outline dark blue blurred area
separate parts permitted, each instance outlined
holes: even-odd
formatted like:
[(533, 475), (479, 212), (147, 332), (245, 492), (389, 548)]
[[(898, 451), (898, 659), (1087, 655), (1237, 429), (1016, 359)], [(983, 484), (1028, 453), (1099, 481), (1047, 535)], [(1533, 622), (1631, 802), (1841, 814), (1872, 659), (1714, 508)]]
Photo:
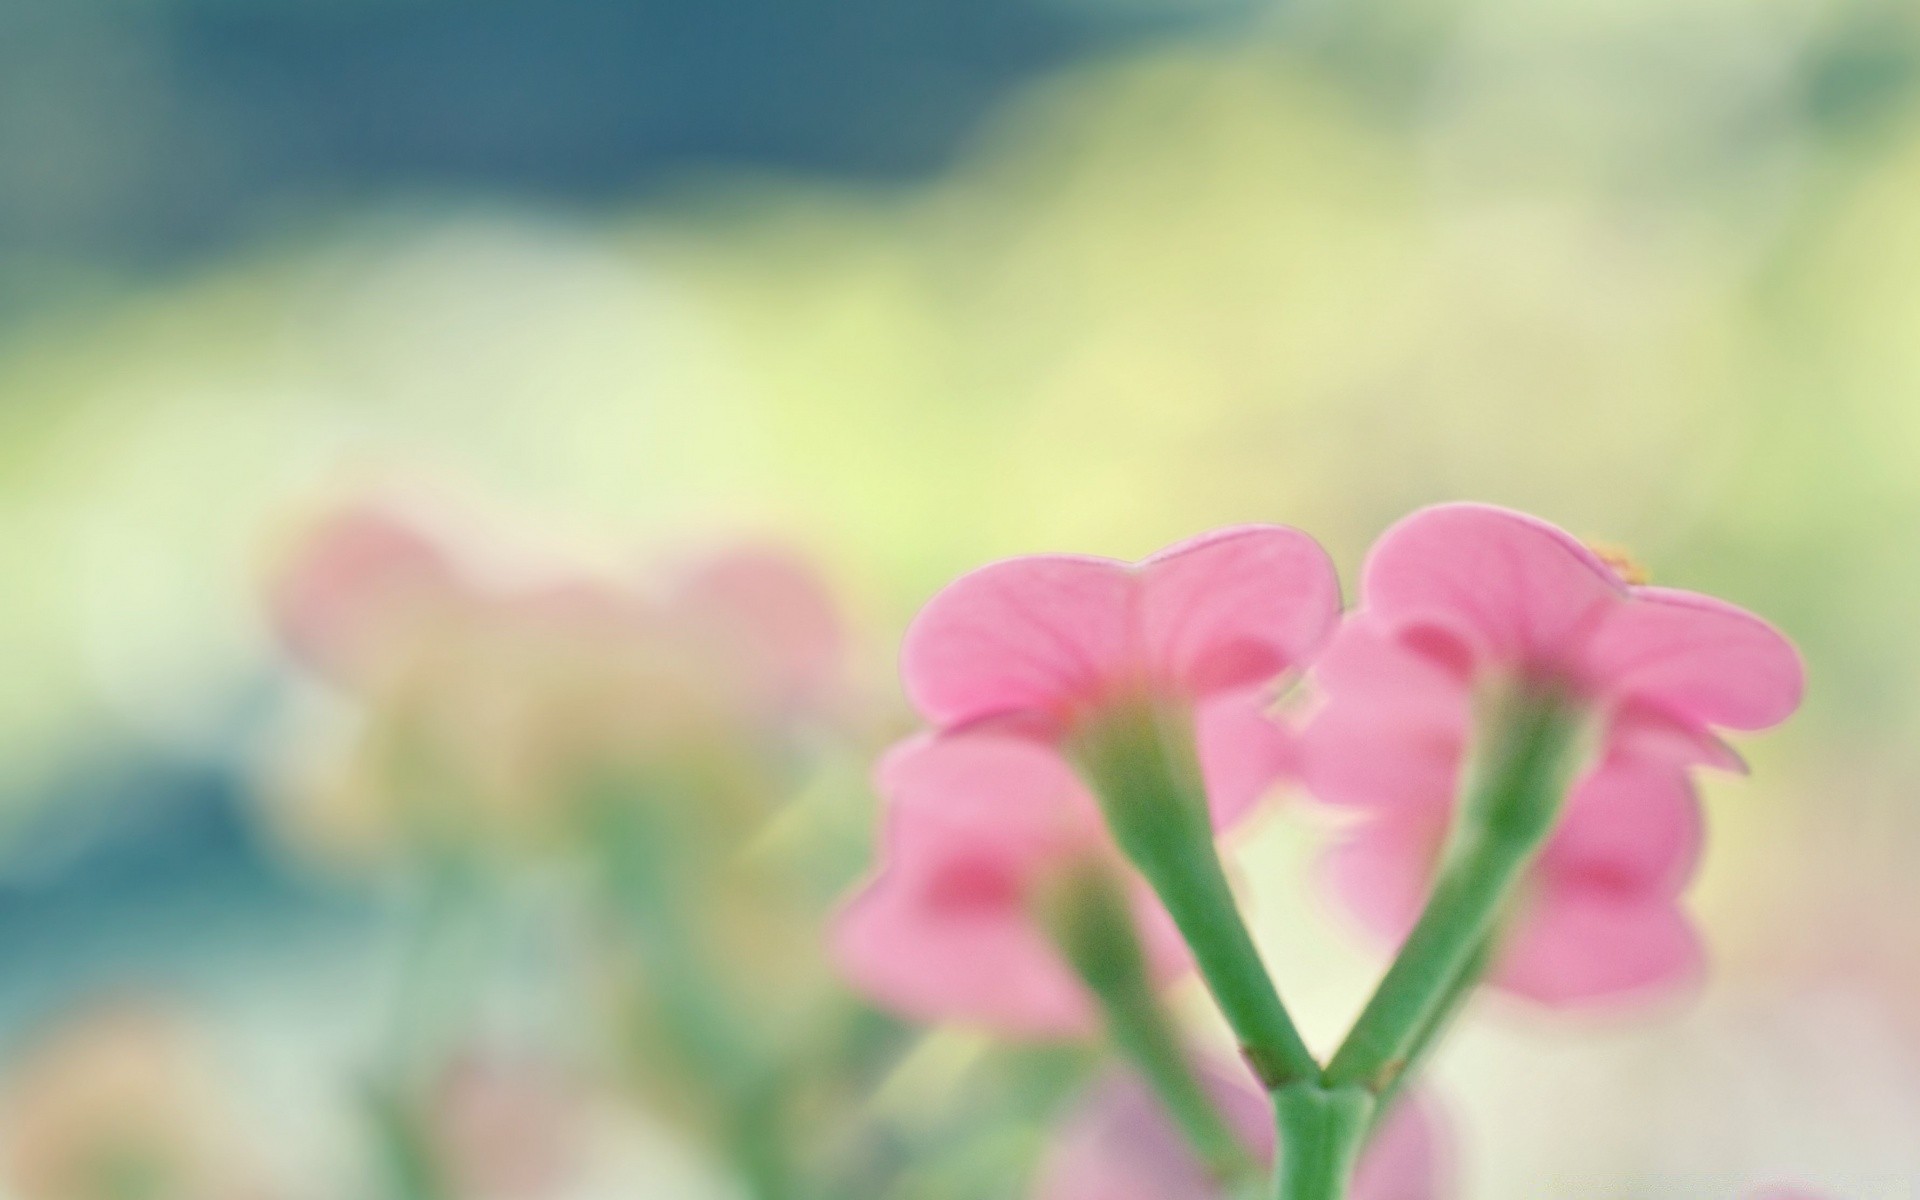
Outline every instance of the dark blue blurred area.
[(644, 0), (298, 0), (69, 3), (64, 0), (0, 0), (0, 257), (50, 264), (71, 256), (119, 267), (175, 263), (379, 193), (526, 195), (588, 204), (630, 195), (689, 167), (738, 166), (893, 180), (935, 170), (1006, 91), (1064, 61), (1129, 41), (1215, 23), (1248, 7), (1248, 0), (1204, 0), (1166, 6), (1037, 0)]
[(0, 975), (0, 1026), (14, 1027), (86, 999), (122, 992), (193, 997), (213, 990), (243, 963), (254, 971), (362, 941), (373, 911), (370, 903), (318, 884), (292, 871), (259, 825), (243, 781), (221, 768), (124, 751), (77, 765), (20, 807), (29, 824), (10, 833), (0, 860), (0, 961), (29, 967)]
[[(888, 182), (936, 173), (1008, 93), (1074, 60), (1175, 36), (1237, 36), (1275, 0), (307, 0), (0, 0), (0, 311), (46, 306), (74, 268), (112, 277), (191, 262), (303, 228), (367, 201), (476, 199), (591, 206), (631, 199), (690, 171), (729, 167)], [(1871, 7), (1845, 10), (1802, 67), (1815, 117), (1856, 126), (1908, 93), (1916, 76), (1913, 29)], [(1321, 24), (1319, 41), (1302, 48), (1375, 93), (1417, 90), (1435, 45), (1361, 33), (1378, 5), (1358, 5)]]

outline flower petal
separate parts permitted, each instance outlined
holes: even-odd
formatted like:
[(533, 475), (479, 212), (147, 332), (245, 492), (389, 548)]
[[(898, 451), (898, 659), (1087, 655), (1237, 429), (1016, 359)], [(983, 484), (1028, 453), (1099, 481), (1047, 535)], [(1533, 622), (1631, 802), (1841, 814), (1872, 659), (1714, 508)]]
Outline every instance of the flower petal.
[[(1157, 1098), (1131, 1073), (1115, 1072), (1099, 1080), (1061, 1126), (1028, 1194), (1035, 1200), (1225, 1200), (1228, 1193), (1202, 1166)], [(1444, 1130), (1428, 1098), (1415, 1092), (1399, 1101), (1361, 1158), (1351, 1191), (1354, 1200), (1439, 1200), (1453, 1191)], [(1272, 1161), (1275, 1141), (1268, 1103), (1240, 1070), (1203, 1064), (1198, 1068), (1203, 1084), (1229, 1126), (1261, 1162)]]
[(1340, 599), (1337, 577), (1325, 551), (1309, 535), (1289, 527), (1249, 525), (1218, 530), (1168, 548), (1142, 563), (1138, 623), (1139, 649), (1154, 680), (1190, 696), (1205, 696), (1218, 691), (1265, 683), (1308, 662), (1331, 634), (1339, 617)]
[[(1063, 1124), (1041, 1164), (1029, 1194), (1033, 1200), (1219, 1200), (1225, 1194), (1188, 1145), (1158, 1099), (1131, 1072), (1115, 1072), (1099, 1080)], [(1265, 1101), (1250, 1085), (1236, 1081), (1222, 1071), (1202, 1068), (1202, 1080), (1229, 1124), (1261, 1159), (1271, 1158), (1274, 1136)]]
[(1007, 712), (1038, 710), (1062, 716), (1075, 706), (1097, 699), (1109, 682), (1125, 670), (1131, 646), (1130, 609), (1135, 582), (1129, 567), (1114, 560), (1065, 556), (1034, 556), (993, 563), (961, 577), (936, 595), (908, 628), (902, 650), (902, 671), (909, 699), (925, 718), (936, 725), (952, 726)]
[(1614, 707), (1608, 719), (1605, 741), (1611, 754), (1624, 754), (1646, 762), (1663, 762), (1675, 768), (1702, 766), (1740, 773), (1746, 773), (1746, 763), (1734, 749), (1709, 730), (1635, 698), (1629, 698)]
[(1395, 1103), (1357, 1165), (1351, 1190), (1353, 1200), (1439, 1200), (1456, 1192), (1450, 1138), (1438, 1108), (1426, 1094), (1412, 1089)]
[(1263, 688), (1223, 695), (1204, 704), (1195, 715), (1196, 740), (1214, 825), (1224, 830), (1241, 821), (1280, 781), (1297, 776), (1300, 767), (1297, 737), (1265, 709)]
[[(892, 862), (836, 916), (832, 932), (833, 958), (852, 986), (894, 1012), (926, 1022), (954, 1020), (976, 1022), (1019, 1037), (1089, 1037), (1099, 1026), (1094, 1001), (1045, 937), (1013, 907), (992, 903), (998, 894), (991, 860), (972, 867), (952, 858), (953, 894), (943, 895), (940, 877), (925, 866)], [(963, 886), (972, 886), (975, 904), (964, 903)]]
[(988, 733), (918, 735), (899, 744), (883, 756), (875, 771), (875, 788), (889, 801), (889, 825), (907, 820), (912, 832), (943, 830), (956, 841), (1000, 843), (1039, 857), (1101, 844), (1104, 828), (1093, 796), (1064, 759), (1047, 744), (1021, 737)]
[[(1092, 799), (1062, 759), (1042, 743), (994, 735), (956, 735), (913, 738), (886, 756), (875, 776), (888, 802), (883, 869), (838, 915), (833, 934), (835, 957), (850, 982), (883, 1005), (916, 1019), (973, 1021), (1021, 1036), (1084, 1036), (1098, 1026), (1094, 1002), (1031, 915), (1032, 892), (1050, 868), (1069, 865), (1079, 855), (1103, 852), (1102, 832)], [(1163, 979), (1186, 968), (1184, 952), (1157, 923), (1142, 923), (1150, 963)]]
[(1184, 936), (1145, 880), (1124, 868), (1118, 868), (1126, 872), (1131, 895), (1136, 931), (1139, 938), (1149, 980), (1157, 987), (1166, 987), (1181, 979), (1195, 969), (1192, 954)]
[(1301, 733), (1301, 770), (1306, 787), (1326, 803), (1370, 809), (1447, 807), (1452, 803), (1468, 735), (1469, 701), (1466, 681), (1443, 662), (1396, 637), (1377, 622), (1349, 618), (1313, 670), (1312, 679), (1324, 702)]
[(1572, 536), (1540, 519), (1493, 506), (1461, 503), (1436, 506), (1415, 512), (1389, 529), (1374, 546), (1364, 569), (1363, 605), (1376, 616), (1395, 624), (1437, 623), (1471, 638), (1477, 651), (1504, 662), (1552, 663), (1568, 653), (1603, 614), (1628, 599), (1628, 588), (1608, 566)]
[(1446, 834), (1447, 812), (1439, 810), (1377, 816), (1361, 821), (1323, 856), (1319, 869), (1326, 884), (1368, 929), (1387, 939), (1398, 940), (1411, 928), (1424, 904)]
[(1679, 986), (1697, 977), (1703, 966), (1703, 949), (1691, 921), (1674, 901), (1659, 898), (1622, 901), (1579, 888), (1563, 891), (1544, 885), (1511, 933), (1491, 978), (1499, 987), (1552, 1007), (1577, 1007), (1632, 999), (1652, 991)]
[(285, 644), (308, 666), (340, 682), (355, 682), (382, 653), (388, 636), (405, 636), (403, 626), (439, 600), (460, 595), (466, 585), (451, 559), (435, 541), (392, 512), (370, 504), (339, 510), (310, 531), (270, 589), (269, 610)]
[(822, 701), (837, 683), (843, 656), (844, 636), (839, 615), (824, 582), (802, 559), (774, 548), (741, 548), (705, 561), (683, 578), (668, 602), (675, 617), (688, 628), (705, 631), (718, 651), (731, 663), (735, 675), (765, 702), (779, 706)]
[(1684, 889), (1698, 863), (1703, 841), (1702, 813), (1694, 788), (1683, 770), (1657, 761), (1650, 762), (1615, 756), (1582, 780), (1569, 796), (1566, 810), (1534, 869), (1535, 877), (1549, 880), (1556, 890), (1581, 889), (1617, 899), (1672, 899)]
[(1637, 588), (1634, 602), (1616, 609), (1594, 635), (1586, 649), (1587, 671), (1611, 693), (1639, 698), (1698, 725), (1757, 731), (1781, 722), (1797, 708), (1804, 690), (1804, 668), (1796, 649), (1778, 630), (1754, 614), (1709, 596), (1674, 589)]

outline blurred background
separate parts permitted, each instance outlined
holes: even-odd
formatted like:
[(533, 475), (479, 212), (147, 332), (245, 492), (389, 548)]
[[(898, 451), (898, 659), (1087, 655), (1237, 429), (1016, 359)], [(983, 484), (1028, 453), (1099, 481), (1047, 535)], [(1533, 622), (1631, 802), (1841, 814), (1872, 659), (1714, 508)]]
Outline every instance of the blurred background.
[[(1920, 10), (1894, 0), (928, 0), (644, 0), (0, 0), (0, 1048), (9, 1200), (73, 1200), (30, 1161), (95, 1093), (201, 1097), (222, 1182), (174, 1197), (374, 1195), (356, 1104), (408, 975), (420, 873), (332, 854), (301, 817), (300, 764), (326, 755), (351, 707), (277, 637), (267, 597), (306, 521), (341, 497), (402, 488), (573, 562), (657, 562), (742, 538), (784, 545), (816, 565), (840, 611), (856, 708), (795, 770), (834, 848), (813, 889), (828, 895), (860, 870), (865, 756), (906, 726), (890, 671), (898, 630), (939, 583), (988, 557), (1049, 549), (1136, 556), (1211, 524), (1281, 520), (1321, 536), (1350, 578), (1372, 536), (1412, 506), (1463, 497), (1514, 505), (1631, 549), (1661, 583), (1717, 592), (1782, 624), (1810, 660), (1809, 702), (1787, 729), (1745, 745), (1754, 777), (1709, 780), (1711, 852), (1695, 898), (1716, 966), (1697, 993), (1599, 1022), (1477, 1010), (1438, 1064), (1473, 1199), (1731, 1196), (1762, 1181), (1801, 1180), (1858, 1200), (1920, 1197), (1920, 469)], [(1333, 1040), (1380, 964), (1299, 882), (1321, 830), (1286, 809), (1243, 849), (1263, 940), (1316, 1043)], [(727, 1195), (662, 1123), (624, 1118), (564, 1185), (477, 1184), (472, 1195)], [(568, 1024), (567, 971), (523, 946), (489, 961), (482, 1025), (520, 1052)], [(935, 1106), (977, 1046), (954, 1034), (887, 1084), (903, 1112)], [(508, 906), (536, 931), (555, 898), (537, 886)]]

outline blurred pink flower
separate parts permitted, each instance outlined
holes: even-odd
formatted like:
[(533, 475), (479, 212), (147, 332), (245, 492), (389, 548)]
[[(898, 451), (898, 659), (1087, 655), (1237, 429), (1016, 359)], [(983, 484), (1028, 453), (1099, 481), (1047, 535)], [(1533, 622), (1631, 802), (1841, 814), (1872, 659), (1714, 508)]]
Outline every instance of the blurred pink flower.
[[(1131, 1074), (1116, 1073), (1099, 1082), (1058, 1132), (1029, 1192), (1033, 1200), (1225, 1200), (1229, 1194), (1194, 1155), (1157, 1099)], [(1411, 1095), (1400, 1100), (1362, 1157), (1350, 1190), (1352, 1200), (1438, 1200), (1453, 1193), (1452, 1172), (1441, 1122), (1426, 1097)], [(1205, 1082), (1227, 1122), (1262, 1162), (1272, 1162), (1275, 1137), (1270, 1105), (1247, 1081), (1217, 1069), (1203, 1072)]]
[(398, 515), (369, 504), (334, 512), (307, 532), (269, 585), (268, 610), (285, 645), (306, 665), (343, 686), (364, 685), (379, 668), (382, 652), (469, 595), (469, 582), (438, 543)]
[(467, 620), (602, 623), (601, 634), (623, 625), (627, 633), (694, 645), (708, 671), (721, 676), (743, 698), (770, 705), (816, 702), (837, 685), (845, 647), (838, 612), (818, 576), (796, 557), (772, 546), (742, 545), (709, 555), (676, 572), (663, 572), (664, 586), (649, 590), (631, 580), (518, 557), (513, 571), (487, 572), (476, 549), (433, 534), (398, 506), (368, 501), (336, 510), (307, 531), (269, 586), (269, 609), (285, 644), (311, 669), (350, 688), (365, 687), (381, 664), (405, 657), (410, 643), (445, 632), (445, 622)]
[[(842, 971), (857, 987), (891, 1009), (921, 1020), (969, 1020), (1022, 1036), (1078, 1036), (1097, 1029), (1098, 1008), (1041, 924), (1041, 908), (1056, 885), (1090, 864), (1128, 880), (1151, 974), (1167, 982), (1190, 966), (1184, 944), (1150, 891), (1119, 859), (1093, 797), (1063, 757), (1031, 739), (983, 731), (953, 736), (927, 735), (906, 741), (882, 760), (875, 783), (887, 802), (881, 869), (838, 915), (834, 931), (834, 952)], [(1202, 709), (1199, 740), (1217, 825), (1226, 825), (1244, 814), (1271, 781), (1284, 752), (1267, 737), (1281, 732), (1241, 693)]]
[(1303, 774), (1310, 789), (1330, 803), (1360, 810), (1366, 817), (1328, 857), (1330, 883), (1363, 920), (1390, 936), (1402, 935), (1417, 915), (1446, 837), (1479, 702), (1485, 693), (1518, 684), (1555, 689), (1588, 712), (1598, 732), (1597, 747), (1535, 869), (1491, 979), (1509, 990), (1555, 1006), (1592, 1002), (1683, 980), (1698, 969), (1701, 947), (1678, 899), (1696, 867), (1703, 831), (1689, 766), (1740, 766), (1714, 729), (1760, 730), (1788, 717), (1804, 687), (1800, 661), (1790, 642), (1765, 622), (1741, 609), (1696, 593), (1633, 585), (1577, 540), (1540, 520), (1486, 505), (1452, 504), (1417, 511), (1384, 534), (1367, 561), (1361, 607), (1348, 618), (1313, 673), (1323, 704), (1302, 733)]
[(1190, 701), (1266, 684), (1306, 663), (1328, 637), (1338, 617), (1339, 590), (1331, 565), (1317, 543), (1297, 530), (1272, 525), (1226, 528), (1177, 544), (1135, 565), (1104, 558), (1052, 555), (1015, 558), (982, 567), (953, 582), (928, 603), (906, 634), (901, 665), (909, 697), (927, 721), (945, 730), (997, 717), (1059, 734), (1109, 705), (1144, 699)]
[(432, 1096), (428, 1129), (436, 1155), (454, 1195), (463, 1200), (529, 1200), (560, 1195), (580, 1163), (582, 1104), (570, 1085), (551, 1068), (526, 1060), (479, 1052), (459, 1058), (444, 1071)]
[[(696, 772), (717, 790), (756, 791), (762, 764), (774, 765), (804, 723), (831, 715), (841, 685), (842, 631), (825, 589), (806, 565), (775, 549), (728, 548), (682, 570), (635, 577), (542, 560), (487, 541), (431, 535), (417, 518), (390, 505), (369, 501), (333, 512), (300, 541), (269, 589), (270, 611), (285, 643), (303, 665), (351, 695), (364, 715), (358, 746), (337, 765), (317, 831), (335, 839), (380, 841), (397, 820), (455, 829), (534, 834), (553, 820), (557, 800), (583, 781), (633, 768)], [(437, 812), (452, 797), (458, 813)]]

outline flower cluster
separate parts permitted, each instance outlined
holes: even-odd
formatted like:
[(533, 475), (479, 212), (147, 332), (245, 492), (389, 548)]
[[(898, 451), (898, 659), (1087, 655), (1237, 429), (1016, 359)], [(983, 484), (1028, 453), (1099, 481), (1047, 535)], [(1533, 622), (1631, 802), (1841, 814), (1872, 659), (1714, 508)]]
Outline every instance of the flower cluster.
[[(1109, 560), (1060, 556), (1006, 561), (963, 578), (931, 602), (909, 632), (903, 657), (909, 696), (936, 730), (895, 750), (878, 771), (879, 790), (888, 800), (885, 867), (841, 918), (839, 950), (849, 974), (881, 999), (920, 1019), (967, 1018), (1027, 1033), (1084, 1031), (1095, 1019), (1090, 1000), (1036, 925), (1053, 881), (1072, 874), (1080, 862), (1117, 860), (1095, 798), (1073, 767), (1071, 742), (1136, 705), (1192, 705), (1211, 825), (1224, 830), (1239, 822), (1293, 763), (1292, 739), (1264, 710), (1276, 681), (1312, 656), (1334, 628), (1339, 598), (1331, 567), (1312, 540), (1291, 529), (1249, 527), (1229, 530), (1172, 548), (1136, 566)], [(1165, 982), (1188, 964), (1180, 938), (1149, 893), (1135, 887), (1155, 978)]]
[[(912, 1163), (946, 1136), (1020, 1145), (1032, 1119), (1058, 1118), (1050, 1143), (1022, 1167), (1031, 1200), (1443, 1200), (1460, 1195), (1449, 1123), (1419, 1071), (1457, 1012), (1484, 986), (1560, 1009), (1640, 998), (1697, 976), (1704, 952), (1683, 903), (1704, 843), (1693, 770), (1742, 766), (1721, 735), (1769, 728), (1796, 709), (1804, 682), (1795, 649), (1764, 620), (1708, 596), (1647, 585), (1634, 568), (1528, 516), (1476, 504), (1417, 511), (1380, 537), (1348, 607), (1329, 557), (1309, 535), (1285, 526), (1234, 526), (1132, 562), (1060, 554), (1007, 560), (966, 574), (931, 598), (907, 632), (900, 658), (906, 696), (925, 727), (881, 755), (872, 780), (882, 804), (877, 863), (829, 917), (855, 866), (792, 865), (797, 753), (848, 710), (837, 609), (805, 566), (770, 550), (737, 550), (631, 577), (445, 534), (416, 513), (368, 501), (314, 527), (277, 578), (271, 608), (286, 645), (354, 714), (334, 812), (457, 886), (421, 912), (421, 947), (460, 941), (434, 921), (493, 922), (460, 876), (519, 862), (496, 851), (531, 844), (578, 872), (497, 872), (577, 885), (595, 934), (613, 945), (582, 1007), (608, 1013), (620, 1092), (661, 1124), (710, 1143), (753, 1198), (975, 1194), (971, 1185)], [(474, 1013), (423, 988), (371, 1090), (399, 1181), (429, 1163), (432, 1199), (560, 1190), (580, 1165), (566, 1126), (573, 1093), (541, 1058), (470, 1059)], [(1378, 986), (1331, 1057), (1319, 1058), (1295, 1025), (1234, 893), (1231, 840), (1283, 789), (1306, 794), (1338, 814), (1317, 881), (1397, 950)], [(990, 1123), (889, 1122), (889, 1070), (913, 1070), (914, 1025), (947, 1022), (994, 1034), (991, 1061), (1045, 1064), (1043, 1086), (994, 1094), (1033, 1107)], [(1207, 1049), (1170, 993), (1195, 976), (1219, 1011), (1239, 1061)], [(813, 963), (824, 937), (838, 980)]]
[[(560, 1045), (532, 1044), (507, 1056), (475, 1057), (485, 990), (517, 924), (544, 931), (543, 959), (578, 977), (572, 1003), (598, 1027), (550, 1039), (594, 1045), (624, 1099), (659, 1124), (713, 1142), (758, 1140), (751, 1154), (770, 1161), (784, 1156), (789, 1111), (816, 1102), (784, 1084), (784, 1058), (822, 1055), (807, 1039), (850, 1004), (817, 953), (826, 892), (846, 877), (808, 860), (760, 851), (851, 709), (839, 609), (814, 571), (790, 553), (759, 545), (725, 546), (680, 563), (630, 571), (504, 545), (500, 535), (423, 505), (371, 498), (334, 510), (299, 537), (273, 580), (268, 609), (292, 657), (346, 715), (344, 740), (322, 747), (320, 781), (304, 795), (305, 827), (340, 848), (380, 850), (406, 884), (393, 919), (407, 931), (389, 1022), (394, 1028), (365, 1103), (385, 1173), (407, 1196), (446, 1200), (563, 1192), (572, 1151)], [(804, 1082), (839, 1084), (833, 1071), (814, 1069)]]
[[(1095, 1037), (1104, 1027), (1142, 1074), (1101, 1085), (1066, 1129), (1035, 1184), (1042, 1200), (1226, 1195), (1237, 1169), (1222, 1140), (1271, 1156), (1273, 1118), (1256, 1092), (1168, 1047), (1150, 998), (1196, 962), (1273, 1104), (1284, 1136), (1342, 1147), (1323, 1164), (1317, 1151), (1284, 1152), (1287, 1195), (1372, 1197), (1434, 1197), (1449, 1189), (1428, 1099), (1398, 1099), (1402, 1078), (1464, 994), (1483, 981), (1552, 1006), (1594, 1003), (1684, 981), (1699, 969), (1700, 945), (1680, 902), (1703, 840), (1690, 768), (1740, 766), (1718, 731), (1766, 729), (1798, 706), (1803, 672), (1792, 645), (1758, 617), (1707, 596), (1652, 586), (1549, 524), (1499, 508), (1458, 503), (1420, 511), (1385, 533), (1367, 561), (1358, 605), (1343, 615), (1333, 569), (1311, 537), (1286, 527), (1238, 527), (1193, 540), (1136, 564), (1062, 555), (1012, 559), (968, 574), (934, 597), (909, 630), (901, 657), (908, 696), (932, 728), (888, 755), (876, 777), (886, 807), (880, 867), (838, 918), (836, 954), (848, 978), (880, 1004), (918, 1020), (970, 1022), (1025, 1037)], [(1346, 1044), (1324, 1071), (1298, 1038), (1232, 905), (1214, 844), (1283, 779), (1354, 815), (1325, 859), (1327, 884), (1361, 919), (1408, 944)], [(1108, 896), (1101, 927), (1121, 951), (1089, 953), (1078, 908), (1095, 909)], [(1303, 678), (1309, 702), (1277, 704)]]
[(333, 512), (305, 533), (274, 581), (270, 609), (284, 641), (304, 666), (355, 700), (363, 727), (325, 794), (327, 831), (367, 840), (399, 834), (431, 840), (490, 837), (497, 843), (550, 841), (572, 815), (556, 801), (613, 775), (694, 776), (707, 814), (728, 822), (732, 834), (766, 815), (767, 772), (803, 723), (826, 715), (835, 701), (843, 655), (838, 614), (813, 572), (783, 551), (750, 546), (728, 549), (677, 569), (630, 576), (498, 549), (499, 539), (435, 534), (420, 512), (370, 499)]

